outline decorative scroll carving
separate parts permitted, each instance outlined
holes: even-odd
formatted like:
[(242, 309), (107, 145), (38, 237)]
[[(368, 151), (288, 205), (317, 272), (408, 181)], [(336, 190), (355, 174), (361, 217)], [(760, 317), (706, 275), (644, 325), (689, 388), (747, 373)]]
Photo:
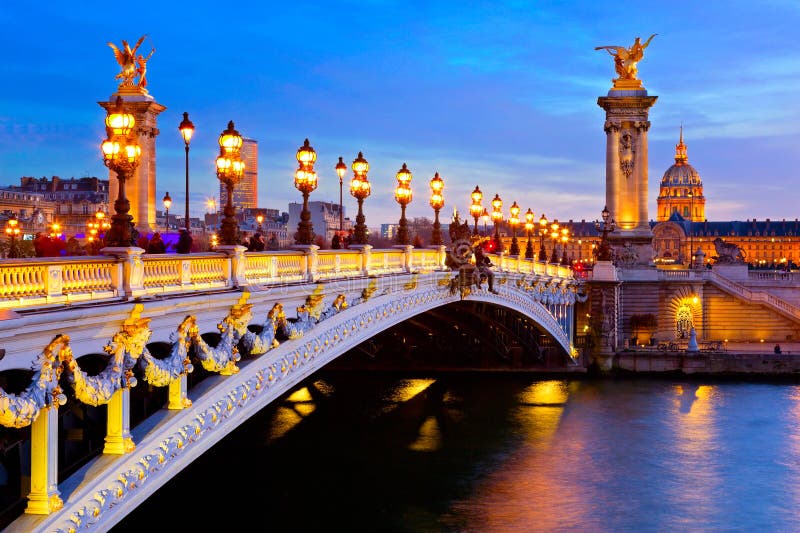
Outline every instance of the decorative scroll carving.
[(627, 179), (631, 174), (633, 172), (635, 155), (634, 138), (632, 133), (628, 128), (622, 131), (619, 142), (619, 159), (620, 169)]

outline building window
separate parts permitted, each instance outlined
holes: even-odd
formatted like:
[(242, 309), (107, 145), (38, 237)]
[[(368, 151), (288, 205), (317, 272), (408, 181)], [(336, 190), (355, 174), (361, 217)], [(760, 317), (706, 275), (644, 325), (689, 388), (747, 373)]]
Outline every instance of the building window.
[(688, 206), (684, 206), (683, 209), (683, 215), (684, 217), (688, 217), (689, 215), (689, 208)]

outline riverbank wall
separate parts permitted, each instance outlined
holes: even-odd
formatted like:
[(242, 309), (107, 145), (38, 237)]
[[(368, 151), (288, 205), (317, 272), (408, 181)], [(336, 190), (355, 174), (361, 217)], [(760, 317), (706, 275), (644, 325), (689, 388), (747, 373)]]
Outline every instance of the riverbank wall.
[(789, 354), (733, 352), (659, 352), (623, 351), (615, 354), (607, 367), (612, 371), (628, 373), (678, 373), (690, 375), (739, 375), (789, 377), (794, 376), (800, 379), (800, 354), (795, 353)]

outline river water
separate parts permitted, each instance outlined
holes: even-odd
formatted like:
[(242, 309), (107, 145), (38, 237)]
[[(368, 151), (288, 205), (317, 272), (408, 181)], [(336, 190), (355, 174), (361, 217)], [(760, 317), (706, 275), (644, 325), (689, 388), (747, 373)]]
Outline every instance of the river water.
[(414, 377), (371, 373), (335, 373), (315, 377), (241, 426), (155, 494), (118, 525), (114, 531), (143, 531), (149, 528), (180, 527), (182, 531), (210, 531), (212, 524), (224, 523), (227, 531), (248, 527), (255, 531), (495, 532), (558, 531), (800, 531), (800, 386), (784, 383), (631, 379), (555, 379), (494, 373)]

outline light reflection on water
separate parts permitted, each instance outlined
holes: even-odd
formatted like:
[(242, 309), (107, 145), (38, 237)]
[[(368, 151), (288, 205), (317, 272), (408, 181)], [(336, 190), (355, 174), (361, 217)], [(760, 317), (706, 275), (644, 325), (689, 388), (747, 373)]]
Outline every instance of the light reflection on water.
[[(141, 527), (156, 513), (197, 502), (183, 493), (196, 493), (198, 487), (236, 487), (237, 515), (230, 518), (232, 527), (263, 519), (264, 502), (281, 513), (269, 513), (270, 531), (459, 531), (469, 532), (546, 531), (800, 531), (800, 388), (790, 384), (718, 383), (659, 380), (539, 380), (517, 376), (446, 376), (435, 379), (398, 379), (370, 374), (353, 374), (319, 380), (244, 424), (241, 430), (199, 460), (133, 514), (120, 529)], [(192, 517), (183, 514), (179, 525), (192, 528)]]

